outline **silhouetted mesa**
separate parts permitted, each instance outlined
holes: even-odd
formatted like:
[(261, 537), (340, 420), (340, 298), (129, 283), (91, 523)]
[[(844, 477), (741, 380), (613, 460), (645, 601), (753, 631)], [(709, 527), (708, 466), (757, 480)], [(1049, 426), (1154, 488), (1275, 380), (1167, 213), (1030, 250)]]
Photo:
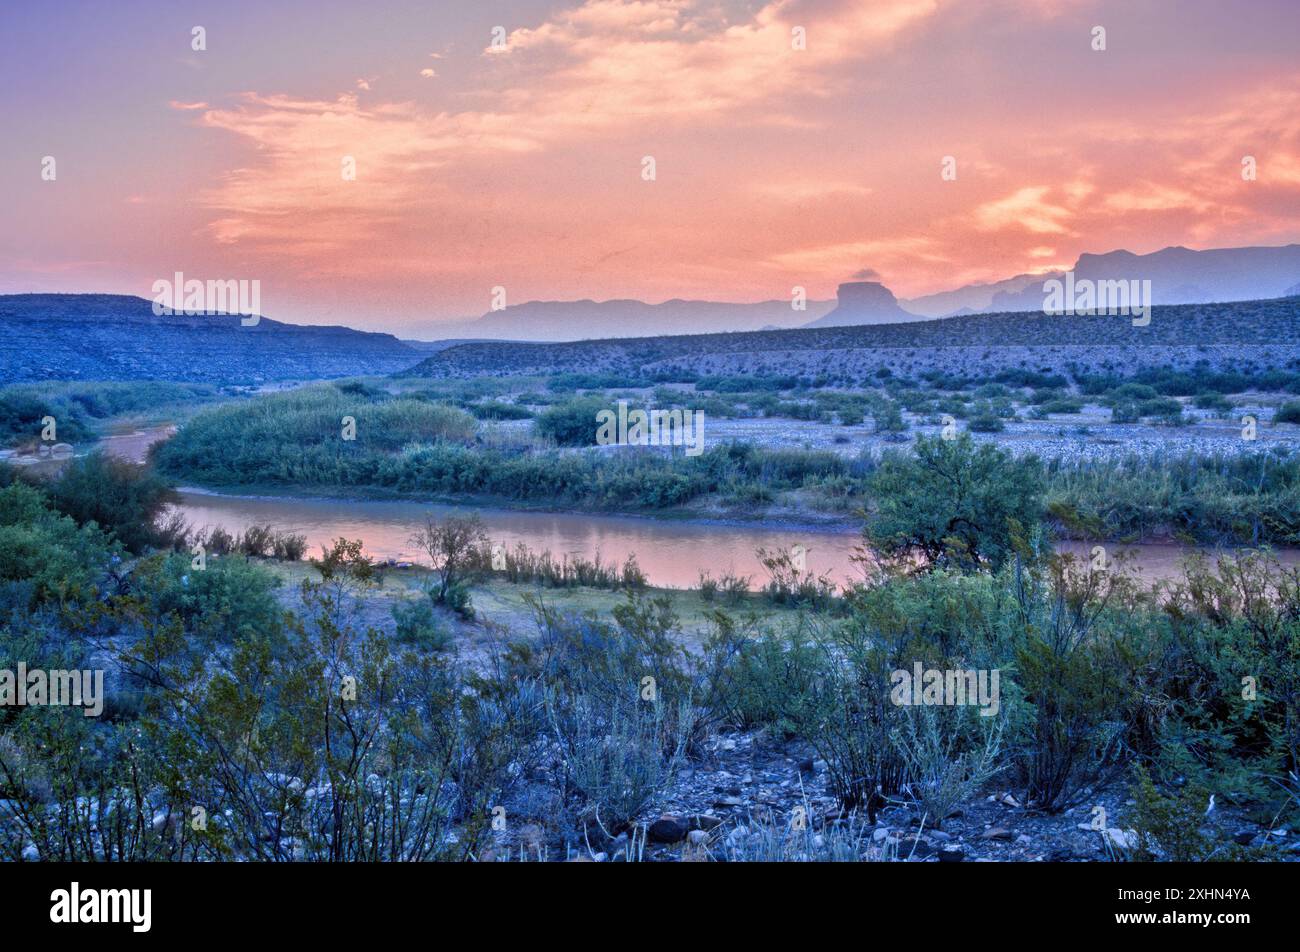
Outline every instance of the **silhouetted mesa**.
[(901, 309), (893, 293), (881, 283), (873, 281), (860, 281), (841, 284), (837, 290), (837, 307), (829, 313), (805, 325), (807, 327), (827, 327), (901, 323), (926, 319)]

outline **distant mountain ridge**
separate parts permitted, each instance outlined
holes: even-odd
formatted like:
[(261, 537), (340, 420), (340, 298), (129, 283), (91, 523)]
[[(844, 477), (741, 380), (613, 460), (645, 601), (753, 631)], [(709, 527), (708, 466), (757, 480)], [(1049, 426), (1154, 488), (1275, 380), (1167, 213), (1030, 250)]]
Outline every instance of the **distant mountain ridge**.
[[(431, 322), (404, 330), (406, 336), (438, 341), (450, 338), (550, 342), (664, 335), (720, 333), (903, 322), (969, 314), (1035, 311), (1043, 309), (1043, 283), (1064, 274), (1056, 271), (1039, 274), (1024, 273), (995, 282), (977, 283), (914, 298), (896, 299), (888, 287), (874, 280), (842, 283), (835, 301), (807, 301), (805, 311), (796, 311), (786, 299), (747, 303), (671, 300), (656, 304), (635, 300), (531, 301), (460, 321)], [(1081, 255), (1074, 266), (1075, 277), (1096, 280), (1151, 279), (1154, 304), (1187, 304), (1266, 299), (1291, 295), (1300, 284), (1300, 244), (1199, 250), (1177, 246), (1142, 255), (1124, 250)]]
[(340, 326), (312, 326), (288, 324), (262, 317), (256, 325), (242, 326), (239, 315), (155, 316), (150, 301), (135, 296), (98, 294), (21, 294), (0, 296), (0, 383), (54, 379), (130, 380), (134, 379), (242, 383), (391, 373), (414, 364), (427, 354), (401, 343), (393, 335), (360, 331)]
[[(1142, 256), (1122, 249), (1100, 254), (1082, 253), (1072, 268), (1077, 280), (1151, 280), (1152, 304), (1192, 304), (1267, 299), (1293, 295), (1300, 281), (1300, 243), (1281, 246), (1258, 246), (1197, 250), (1175, 245)], [(1024, 274), (991, 284), (979, 284), (899, 302), (908, 310), (934, 317), (948, 316), (959, 313), (992, 313), (1042, 310), (1044, 298), (1043, 282), (1062, 278), (1064, 271), (1054, 271), (1036, 275)]]
[(807, 301), (805, 310), (795, 310), (790, 300), (771, 300), (752, 303), (711, 302), (674, 299), (655, 304), (629, 299), (602, 301), (534, 301), (506, 307), (474, 319), (416, 325), (404, 334), (418, 337), (496, 339), (535, 341), (561, 341), (644, 335), (648, 333), (677, 334), (707, 333), (796, 327), (823, 316), (835, 307), (836, 301)]

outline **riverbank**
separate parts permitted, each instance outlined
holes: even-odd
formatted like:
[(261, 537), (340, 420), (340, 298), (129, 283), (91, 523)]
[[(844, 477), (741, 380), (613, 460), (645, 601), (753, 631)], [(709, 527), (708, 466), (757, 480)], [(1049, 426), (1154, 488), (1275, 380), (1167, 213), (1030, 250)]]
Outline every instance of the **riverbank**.
[[(398, 562), (419, 560), (420, 554), (409, 538), (426, 520), (471, 511), (479, 515), (491, 540), (510, 550), (521, 543), (532, 551), (618, 564), (634, 555), (651, 584), (680, 589), (697, 588), (701, 572), (750, 576), (751, 586), (763, 584), (767, 575), (755, 552), (802, 547), (807, 569), (819, 575), (827, 571), (840, 585), (864, 578), (855, 557), (861, 554), (861, 530), (830, 531), (759, 525), (731, 525), (700, 520), (667, 520), (633, 516), (532, 511), (444, 505), (410, 500), (365, 500), (309, 496), (235, 495), (183, 489), (178, 510), (194, 529), (219, 526), (234, 534), (259, 524), (305, 536), (312, 552), (340, 537), (362, 540), (371, 557)], [(1163, 543), (1106, 545), (1108, 562), (1120, 557), (1146, 583), (1181, 580), (1185, 560), (1198, 552), (1210, 558), (1240, 550)], [(1093, 561), (1093, 542), (1062, 540), (1056, 546), (1082, 563)], [(1274, 550), (1283, 566), (1300, 565), (1300, 549)]]
[[(770, 551), (801, 546), (814, 573), (829, 572), (841, 584), (860, 580), (863, 574), (853, 559), (861, 542), (861, 519), (790, 507), (740, 513), (702, 500), (687, 506), (652, 511), (591, 513), (576, 507), (480, 496), (433, 495), (373, 487), (350, 488), (347, 496), (324, 488), (251, 485), (232, 490), (207, 486), (182, 486), (181, 513), (196, 528), (218, 526), (237, 533), (259, 524), (306, 535), (312, 551), (340, 536), (362, 539), (373, 557), (401, 561), (415, 557), (408, 536), (428, 517), (472, 510), (483, 516), (493, 540), (509, 547), (522, 543), (533, 551), (619, 563), (634, 554), (653, 583), (681, 589), (698, 587), (700, 573), (748, 575), (752, 586), (762, 584), (766, 574), (755, 553), (760, 546)], [(1105, 543), (1109, 556), (1127, 551), (1140, 579), (1149, 583), (1181, 579), (1184, 559), (1198, 551), (1211, 558), (1232, 548), (1183, 544), (1165, 536), (1124, 543)], [(150, 428), (119, 427), (94, 446), (129, 461), (144, 462), (153, 446), (174, 434), (175, 424), (164, 422)], [(1056, 547), (1089, 562), (1095, 540), (1062, 539)], [(1276, 552), (1284, 565), (1300, 565), (1300, 549), (1281, 548)], [(41, 467), (58, 467), (58, 462), (32, 460)]]

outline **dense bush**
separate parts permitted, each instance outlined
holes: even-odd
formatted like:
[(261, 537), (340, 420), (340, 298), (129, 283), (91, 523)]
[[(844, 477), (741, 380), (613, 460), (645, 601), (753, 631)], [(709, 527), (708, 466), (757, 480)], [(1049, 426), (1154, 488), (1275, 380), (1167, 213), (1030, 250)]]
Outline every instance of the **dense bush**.
[(12, 483), (0, 490), (0, 585), (7, 586), (8, 594), (0, 599), (0, 607), (33, 608), (44, 601), (86, 597), (100, 578), (113, 549), (107, 537), (95, 526), (78, 526), (73, 519), (54, 510), (42, 492), (21, 483)]
[(552, 440), (560, 446), (595, 446), (599, 415), (602, 411), (617, 410), (608, 400), (600, 397), (582, 397), (551, 406), (536, 416), (533, 426), (536, 435)]
[(1281, 405), (1274, 414), (1274, 422), (1279, 423), (1285, 423), (1300, 424), (1300, 401), (1290, 401)]
[(151, 545), (168, 542), (167, 531), (159, 522), (166, 508), (175, 498), (168, 483), (148, 467), (124, 461), (99, 452), (70, 460), (45, 488), (53, 505), (81, 525), (93, 523), (111, 534), (132, 552), (142, 552)]
[(488, 401), (481, 403), (470, 404), (465, 407), (477, 420), (515, 420), (530, 419), (535, 415), (526, 406), (496, 401)]
[(213, 399), (218, 394), (213, 386), (157, 381), (119, 382), (32, 383), (11, 385), (0, 389), (0, 445), (37, 441), (41, 436), (43, 417), (51, 416), (55, 419), (57, 441), (77, 443), (94, 438), (98, 422), (113, 416), (151, 411)]
[(929, 567), (949, 565), (965, 569), (1000, 566), (1012, 552), (1012, 540), (1018, 526), (1032, 526), (1039, 520), (1043, 507), (1043, 483), (1041, 466), (1034, 457), (1015, 459), (1007, 452), (987, 444), (976, 444), (965, 433), (958, 438), (920, 437), (912, 454), (886, 453), (868, 485), (873, 501), (864, 533), (869, 545), (886, 559), (908, 561), (916, 558)]
[(977, 412), (968, 422), (968, 427), (972, 432), (989, 433), (1001, 432), (1006, 428), (1001, 418), (991, 412)]
[(1120, 459), (1050, 463), (1047, 468), (1048, 506), (1053, 519), (1071, 536), (1094, 539), (1137, 540), (1167, 534), (1183, 539), (1216, 543), (1300, 545), (1300, 457), (1282, 450), (1226, 457), (1201, 455), (1128, 456)]

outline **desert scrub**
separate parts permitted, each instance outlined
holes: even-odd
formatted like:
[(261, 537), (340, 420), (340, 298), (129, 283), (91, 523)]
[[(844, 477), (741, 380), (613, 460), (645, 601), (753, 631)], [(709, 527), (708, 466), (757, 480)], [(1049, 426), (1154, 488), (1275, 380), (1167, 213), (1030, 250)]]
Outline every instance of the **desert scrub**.
[(1163, 534), (1206, 543), (1295, 545), (1300, 542), (1300, 458), (1284, 448), (1230, 456), (1184, 454), (1134, 455), (1102, 461), (1048, 462), (1046, 501), (1054, 521), (1071, 536), (1098, 539), (1141, 539)]
[(496, 401), (488, 401), (481, 403), (470, 403), (463, 407), (478, 420), (517, 420), (530, 419), (535, 415), (528, 407), (515, 404)]
[(535, 417), (533, 425), (534, 434), (553, 441), (558, 445), (579, 447), (595, 445), (598, 426), (598, 415), (603, 411), (618, 411), (609, 399), (591, 396), (575, 398), (560, 404), (552, 405)]
[(453, 643), (452, 633), (435, 613), (432, 599), (425, 597), (418, 597), (395, 604), (391, 610), (395, 625), (394, 634), (399, 642), (415, 646), (430, 652), (441, 653), (450, 649)]
[(1005, 429), (1005, 425), (1000, 417), (990, 412), (982, 412), (972, 416), (968, 423), (969, 430), (973, 432), (988, 433), (1000, 432)]
[(899, 403), (889, 400), (878, 401), (873, 407), (872, 416), (876, 432), (880, 433), (891, 434), (906, 432), (907, 428)]
[(966, 801), (1007, 765), (999, 762), (1004, 722), (984, 719), (970, 709), (946, 707), (911, 708), (890, 739), (906, 761), (913, 796), (925, 820), (934, 828), (942, 828), (943, 822), (957, 805)]
[(806, 551), (800, 547), (797, 551), (785, 548), (770, 550), (760, 547), (756, 553), (758, 560), (768, 574), (768, 581), (762, 591), (773, 604), (807, 608), (814, 611), (824, 611), (833, 606), (837, 587), (828, 571), (818, 576), (806, 567)]
[(666, 788), (683, 762), (692, 726), (689, 702), (681, 702), (671, 717), (661, 705), (628, 698), (602, 699), (581, 694), (562, 705), (551, 694), (546, 705), (561, 763), (565, 799), (575, 810), (574, 823), (581, 828), (597, 828), (610, 836), (625, 831), (653, 798)]
[(1275, 413), (1273, 418), (1275, 423), (1279, 423), (1300, 424), (1300, 401), (1293, 400), (1285, 403), (1280, 406)]
[(1213, 842), (1201, 832), (1210, 802), (1210, 792), (1196, 784), (1188, 785), (1171, 797), (1161, 795), (1144, 766), (1135, 763), (1130, 795), (1134, 805), (1128, 818), (1136, 835), (1136, 841), (1131, 858), (1137, 861), (1201, 862), (1210, 859), (1215, 849)]

